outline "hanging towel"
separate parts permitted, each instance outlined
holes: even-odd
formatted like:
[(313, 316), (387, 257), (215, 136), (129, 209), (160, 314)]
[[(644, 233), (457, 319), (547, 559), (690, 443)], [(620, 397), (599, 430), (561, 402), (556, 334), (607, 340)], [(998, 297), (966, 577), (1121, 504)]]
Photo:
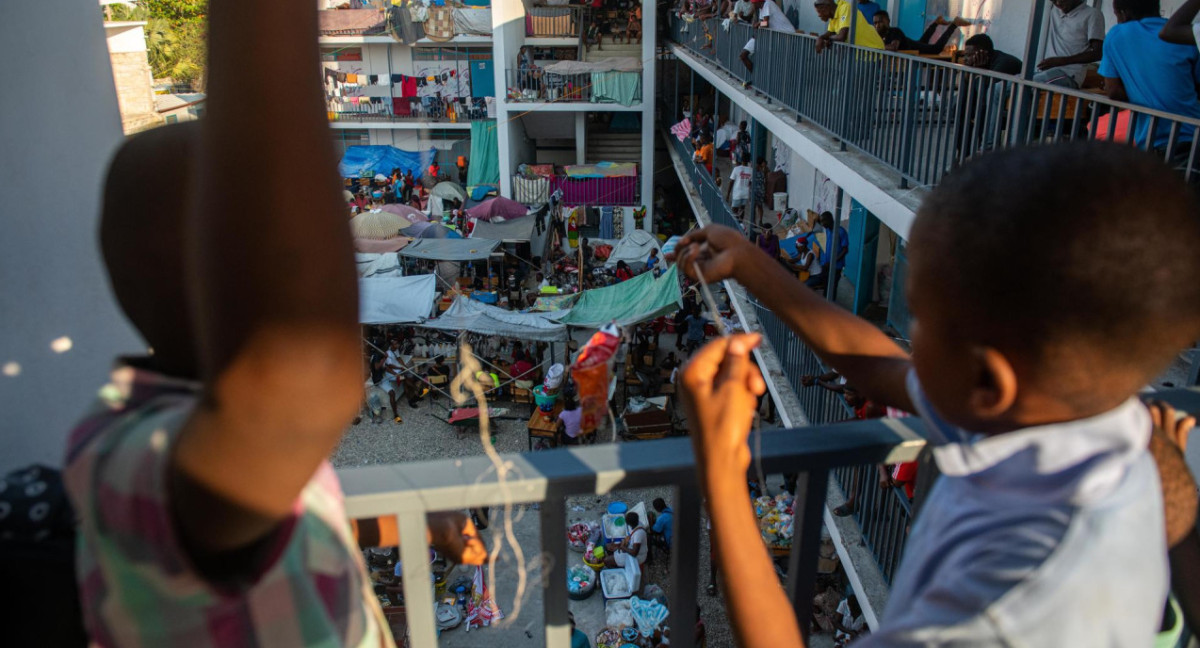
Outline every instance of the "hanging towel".
[(417, 86), (417, 79), (414, 77), (406, 77), (403, 78), (401, 86), (401, 93), (402, 97), (416, 97), (418, 93)]

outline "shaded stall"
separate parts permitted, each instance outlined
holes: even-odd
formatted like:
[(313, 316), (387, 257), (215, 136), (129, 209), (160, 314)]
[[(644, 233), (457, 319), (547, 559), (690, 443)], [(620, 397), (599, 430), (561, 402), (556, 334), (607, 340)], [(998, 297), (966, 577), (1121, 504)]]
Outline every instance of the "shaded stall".
[(454, 332), (468, 331), (484, 335), (539, 341), (566, 341), (566, 325), (554, 319), (562, 315), (557, 313), (522, 313), (484, 304), (460, 295), (445, 313), (434, 319), (421, 323), (420, 327)]
[(405, 151), (392, 146), (380, 145), (356, 145), (347, 148), (339, 165), (339, 172), (342, 177), (349, 178), (372, 177), (378, 174), (389, 174), (396, 168), (419, 175), (434, 159), (436, 150), (432, 148), (426, 151)]
[(445, 261), (465, 261), (486, 260), (499, 245), (498, 240), (470, 239), (434, 239), (422, 238), (417, 239), (400, 251), (401, 256), (428, 260)]
[(657, 279), (650, 273), (644, 273), (629, 280), (611, 286), (584, 291), (575, 305), (560, 321), (571, 326), (598, 327), (613, 322), (623, 326), (635, 324), (674, 312), (682, 306), (677, 266), (673, 265)]
[[(618, 261), (623, 261), (632, 266), (636, 263), (644, 265), (652, 250), (661, 250), (661, 246), (657, 238), (652, 234), (644, 230), (635, 229), (618, 241), (605, 263), (606, 268), (616, 266)], [(641, 267), (635, 266), (635, 270)]]
[(405, 217), (389, 211), (371, 210), (354, 216), (350, 221), (350, 225), (354, 238), (373, 240), (386, 240), (398, 237), (402, 231), (411, 227), (414, 223)]
[(467, 216), (485, 222), (489, 222), (499, 218), (505, 221), (518, 219), (526, 216), (529, 210), (524, 204), (505, 197), (497, 197), (488, 199), (473, 207), (466, 209)]
[(434, 275), (416, 275), (418, 276), (372, 278), (360, 279), (359, 284), (360, 311), (359, 320), (360, 324), (393, 324), (418, 322), (427, 318), (432, 310), (436, 295), (436, 279)]

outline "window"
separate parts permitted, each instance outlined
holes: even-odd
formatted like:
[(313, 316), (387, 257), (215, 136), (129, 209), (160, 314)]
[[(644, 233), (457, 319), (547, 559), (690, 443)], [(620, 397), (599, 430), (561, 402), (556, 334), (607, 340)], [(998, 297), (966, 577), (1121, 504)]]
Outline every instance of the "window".
[(170, 124), (177, 123), (179, 120), (178, 115), (167, 115), (164, 120), (166, 124)]

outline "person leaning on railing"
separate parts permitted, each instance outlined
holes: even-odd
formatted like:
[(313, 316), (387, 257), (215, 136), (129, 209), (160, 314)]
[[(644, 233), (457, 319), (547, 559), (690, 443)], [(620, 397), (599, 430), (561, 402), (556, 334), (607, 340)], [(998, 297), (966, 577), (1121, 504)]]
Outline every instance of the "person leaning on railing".
[[(1136, 394), (1200, 335), (1200, 208), (1189, 189), (1152, 156), (1125, 146), (1092, 142), (1008, 149), (971, 162), (945, 177), (921, 205), (909, 236), (909, 305), (913, 316), (911, 356), (873, 325), (808, 290), (731, 229), (712, 226), (686, 235), (677, 249), (679, 267), (710, 282), (734, 278), (777, 314), (808, 347), (878, 404), (921, 414), (941, 474), (910, 534), (879, 628), (859, 645), (1150, 646), (1156, 641), (1171, 576), (1180, 602), (1196, 601), (1196, 486), (1178, 450), (1151, 453), (1153, 418)], [(765, 386), (750, 356), (760, 336), (741, 334), (719, 339), (696, 353), (681, 378), (697, 468), (709, 509), (720, 569), (739, 577), (725, 580), (727, 606), (739, 647), (804, 646), (794, 608), (781, 589), (754, 517), (745, 480), (752, 461), (748, 441), (755, 405)], [(1011, 249), (1021, 249), (1024, 261), (1039, 273), (1011, 273)], [(1138, 234), (1130, 239), (1129, 219), (1138, 222)]]
[[(93, 644), (106, 647), (196, 646), (392, 646), (393, 641), (369, 581), (335, 473), (327, 460), (362, 402), (363, 384), (355, 270), (333, 149), (320, 94), (316, 5), (285, 0), (214, 0), (210, 2), (208, 112), (202, 121), (168, 126), (134, 136), (116, 151), (105, 186), (99, 241), (116, 300), (153, 350), (147, 357), (120, 360), (96, 407), (72, 433), (65, 461), (68, 491), (79, 517), (78, 568), (83, 616)], [(430, 538), (405, 538), (405, 542), (433, 542), (455, 559), (481, 565), (487, 553), (464, 514), (430, 516)], [(397, 543), (394, 518), (364, 525), (363, 530), (387, 547)], [(263, 92), (276, 99), (253, 111), (244, 110), (244, 97)], [(282, 14), (289, 17), (288, 29), (259, 30)], [(244, 74), (246, 60), (254, 60), (259, 74)], [(255, 183), (245, 182), (245, 168), (255, 169)]]

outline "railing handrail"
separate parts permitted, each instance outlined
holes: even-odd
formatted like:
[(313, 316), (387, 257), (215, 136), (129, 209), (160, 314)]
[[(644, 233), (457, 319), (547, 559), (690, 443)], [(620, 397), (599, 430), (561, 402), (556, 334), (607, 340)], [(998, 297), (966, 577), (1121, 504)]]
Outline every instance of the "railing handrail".
[[(690, 438), (669, 439), (597, 445), (501, 455), (501, 461), (511, 467), (506, 483), (511, 503), (543, 502), (551, 484), (557, 492), (568, 494), (602, 493), (617, 489), (639, 488), (691, 480), (696, 470)], [(351, 518), (376, 517), (404, 512), (437, 511), (503, 505), (507, 497), (498, 487), (493, 465), (487, 457), (478, 455), (456, 459), (338, 469), (338, 474), (346, 500), (347, 512)], [(914, 460), (925, 445), (917, 419), (873, 419), (799, 428), (763, 431), (757, 454), (766, 473), (791, 473), (869, 463), (894, 463)]]
[[(926, 66), (940, 68), (973, 76), (989, 78), (1015, 86), (1023, 86), (1040, 90), (1044, 92), (1074, 97), (1124, 110), (1134, 111), (1152, 117), (1169, 120), (1200, 127), (1200, 118), (1196, 118), (1112, 99), (1103, 95), (1030, 80), (1017, 75), (1007, 74), (936, 59), (929, 58), (888, 50), (882, 50), (845, 42), (832, 42), (833, 49), (854, 50), (877, 57), (912, 61)], [(759, 28), (757, 32), (769, 32), (786, 37), (796, 37), (815, 42), (817, 37), (805, 32), (787, 32)], [(671, 39), (674, 43), (690, 51), (694, 51), (688, 44)], [(708, 56), (700, 53), (701, 57), (711, 60)], [(715, 35), (718, 30), (709, 30)]]

